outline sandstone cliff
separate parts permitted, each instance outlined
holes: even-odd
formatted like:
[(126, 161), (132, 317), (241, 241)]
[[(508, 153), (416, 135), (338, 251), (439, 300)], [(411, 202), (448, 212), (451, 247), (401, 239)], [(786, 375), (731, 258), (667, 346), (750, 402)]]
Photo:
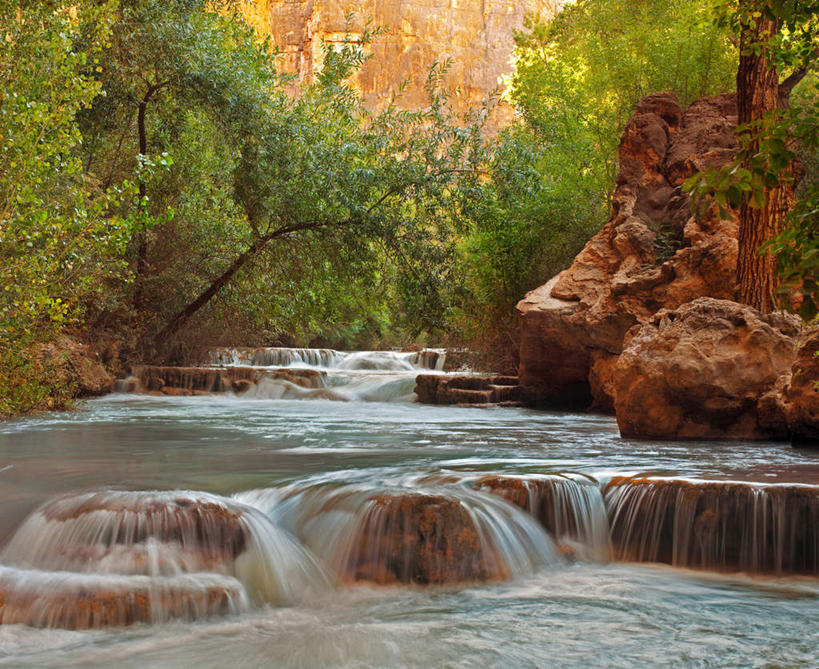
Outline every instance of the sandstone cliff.
[[(389, 27), (389, 33), (378, 38), (370, 48), (374, 56), (357, 76), (357, 83), (370, 107), (375, 108), (405, 81), (409, 82), (400, 101), (403, 108), (414, 109), (423, 106), (427, 100), (424, 86), (428, 70), (433, 63), (452, 58), (453, 64), (446, 82), (448, 86), (460, 90), (453, 104), (461, 112), (480, 101), (498, 86), (502, 77), (510, 73), (514, 31), (523, 27), (525, 16), (530, 13), (553, 14), (559, 0), (269, 0), (272, 39), (281, 52), (281, 68), (301, 80), (309, 79), (321, 65), (322, 41), (330, 43), (342, 41), (347, 30), (353, 38), (362, 32), (364, 19), (371, 18), (374, 25)], [(510, 115), (510, 109), (500, 109), (496, 122)], [(351, 11), (355, 13), (351, 23), (345, 18)]]

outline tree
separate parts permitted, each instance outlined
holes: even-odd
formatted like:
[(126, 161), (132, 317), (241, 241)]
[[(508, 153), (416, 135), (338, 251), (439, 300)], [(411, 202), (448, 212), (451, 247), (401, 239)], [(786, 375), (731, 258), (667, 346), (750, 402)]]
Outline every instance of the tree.
[[(760, 248), (781, 232), (783, 220), (792, 203), (792, 188), (785, 178), (774, 185), (762, 187), (763, 203), (753, 202), (747, 196), (742, 199), (739, 211), (739, 237), (737, 275), (737, 299), (765, 313), (772, 311), (776, 304), (776, 290), (775, 261), (771, 253), (759, 253)], [(738, 122), (742, 132), (748, 132), (766, 118), (770, 118), (781, 106), (777, 65), (771, 52), (771, 38), (780, 33), (780, 19), (766, 11), (767, 0), (741, 0), (739, 8), (740, 36), (740, 52), (737, 81)], [(758, 153), (758, 138), (745, 138), (749, 153)]]
[[(787, 249), (793, 250), (793, 244), (778, 245), (771, 242), (784, 235), (798, 239), (785, 231), (787, 219), (803, 225), (806, 216), (788, 217), (794, 203), (794, 175), (795, 143), (808, 147), (814, 144), (815, 124), (811, 125), (810, 114), (790, 110), (790, 93), (815, 66), (818, 54), (819, 4), (814, 0), (740, 0), (722, 5), (720, 23), (732, 26), (740, 41), (740, 59), (736, 80), (737, 84), (740, 149), (733, 163), (720, 170), (707, 171), (690, 178), (685, 187), (700, 198), (711, 193), (720, 207), (729, 206), (739, 211), (739, 241), (737, 275), (737, 299), (767, 313), (776, 307), (782, 268), (775, 254)], [(780, 83), (778, 73), (786, 69), (791, 73)]]
[(88, 301), (100, 295), (107, 278), (125, 276), (128, 270), (121, 258), (134, 221), (113, 213), (122, 203), (132, 199), (133, 185), (122, 182), (101, 190), (84, 175), (78, 152), (82, 140), (75, 115), (90, 105), (101, 89), (95, 77), (98, 59), (109, 38), (113, 14), (112, 2), (79, 7), (73, 2), (28, 3), (0, 0), (0, 414), (29, 410), (49, 401), (59, 405), (67, 390), (54, 385), (50, 372), (37, 354), (43, 344), (58, 336), (66, 327), (81, 325)]

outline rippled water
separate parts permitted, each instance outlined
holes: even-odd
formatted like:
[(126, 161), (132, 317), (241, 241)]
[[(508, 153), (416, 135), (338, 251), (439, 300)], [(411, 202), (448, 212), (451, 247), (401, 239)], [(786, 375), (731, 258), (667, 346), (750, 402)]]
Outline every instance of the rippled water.
[[(569, 562), (544, 566), (533, 574), (505, 583), (463, 587), (331, 587), (294, 606), (260, 609), (208, 622), (166, 624), (89, 632), (32, 629), (18, 625), (0, 627), (0, 666), (63, 666), (337, 666), (816, 666), (819, 655), (819, 585), (816, 580), (731, 577), (652, 566)], [(29, 513), (54, 495), (102, 488), (199, 490), (226, 496), (286, 484), (297, 486), (332, 481), (378, 488), (409, 485), (442, 473), (581, 473), (603, 480), (615, 474), (636, 473), (742, 480), (819, 483), (819, 455), (780, 444), (736, 443), (663, 443), (620, 439), (613, 421), (604, 417), (543, 413), (509, 408), (475, 409), (398, 404), (244, 400), (228, 397), (160, 398), (137, 396), (113, 396), (87, 403), (82, 410), (10, 422), (0, 426), (0, 544), (5, 544)]]

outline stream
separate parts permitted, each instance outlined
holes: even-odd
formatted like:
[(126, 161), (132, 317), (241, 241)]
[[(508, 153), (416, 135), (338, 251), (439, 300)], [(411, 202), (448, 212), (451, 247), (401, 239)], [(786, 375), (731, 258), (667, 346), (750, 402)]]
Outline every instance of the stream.
[[(750, 666), (815, 667), (819, 658), (819, 547), (815, 532), (795, 541), (786, 525), (794, 507), (811, 522), (818, 507), (819, 453), (775, 443), (678, 443), (620, 439), (613, 418), (502, 407), (427, 406), (411, 402), (412, 381), (421, 363), (371, 356), (256, 361), (256, 366), (322, 368), (328, 385), (349, 401), (314, 396), (298, 399), (259, 386), (246, 393), (183, 397), (120, 393), (85, 402), (75, 410), (0, 423), (0, 602), (30, 624), (0, 624), (0, 666), (90, 667), (539, 666)], [(673, 559), (648, 551), (638, 562), (613, 548), (618, 536), (644, 530), (668, 513), (661, 483), (668, 479), (730, 486), (739, 481), (754, 505), (747, 522), (758, 548), (743, 545), (740, 570), (717, 558), (682, 557), (675, 542)], [(474, 531), (475, 551), (469, 568), (436, 580), (442, 561), (384, 566), (392, 558), (390, 533), (428, 549), (407, 527), (416, 516), (438, 528), (446, 513), (461, 533)], [(125, 603), (103, 614), (123, 624), (103, 627), (74, 610), (76, 600), (102, 592), (148, 593), (151, 621), (128, 618)], [(552, 528), (485, 487), (496, 479), (544, 483), (556, 520)], [(684, 530), (683, 492), (675, 492), (674, 540)], [(785, 489), (810, 499), (798, 507), (776, 506)], [(637, 505), (655, 520), (624, 519)], [(438, 538), (449, 553), (459, 550), (451, 537)], [(642, 547), (661, 540), (650, 532), (638, 539)], [(223, 364), (253, 364), (253, 360), (234, 356)], [(196, 512), (195, 532), (181, 520)], [(624, 488), (606, 487), (625, 477)], [(706, 537), (697, 525), (691, 537)]]

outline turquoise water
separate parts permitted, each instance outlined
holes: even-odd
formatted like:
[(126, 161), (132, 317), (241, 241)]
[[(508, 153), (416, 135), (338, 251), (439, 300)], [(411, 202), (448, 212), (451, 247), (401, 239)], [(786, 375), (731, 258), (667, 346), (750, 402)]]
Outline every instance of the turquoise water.
[[(18, 625), (0, 627), (0, 666), (305, 666), (759, 666), (814, 667), (819, 659), (819, 583), (814, 579), (782, 579), (718, 575), (647, 565), (563, 561), (540, 566), (507, 582), (468, 587), (326, 587), (294, 605), (254, 607), (244, 613), (208, 621), (92, 631), (38, 630)], [(738, 443), (667, 443), (620, 440), (613, 420), (605, 417), (545, 413), (505, 408), (479, 409), (423, 406), (409, 403), (245, 400), (229, 397), (172, 398), (116, 395), (89, 402), (77, 411), (9, 422), (0, 426), (0, 542), (4, 545), (30, 512), (53, 496), (102, 489), (147, 490), (198, 490), (225, 496), (281, 486), (351, 483), (375, 489), (392, 486), (416, 488), (439, 474), (510, 473), (579, 473), (602, 481), (615, 474), (636, 473), (750, 481), (819, 483), (819, 455), (780, 444)]]

